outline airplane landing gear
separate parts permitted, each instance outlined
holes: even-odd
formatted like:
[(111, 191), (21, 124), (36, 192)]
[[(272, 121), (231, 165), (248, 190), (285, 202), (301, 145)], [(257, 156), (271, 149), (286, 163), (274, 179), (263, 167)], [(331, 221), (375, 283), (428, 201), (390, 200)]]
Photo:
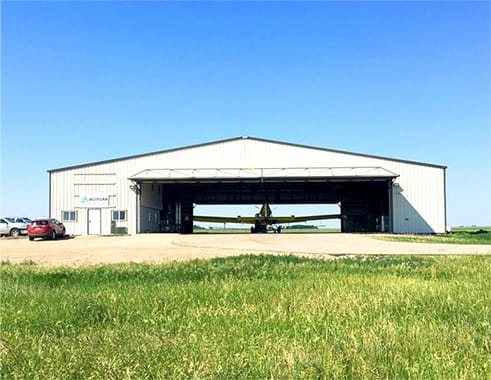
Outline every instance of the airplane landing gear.
[(251, 228), (251, 233), (267, 233), (267, 225), (259, 223), (254, 223), (256, 224), (252, 227)]

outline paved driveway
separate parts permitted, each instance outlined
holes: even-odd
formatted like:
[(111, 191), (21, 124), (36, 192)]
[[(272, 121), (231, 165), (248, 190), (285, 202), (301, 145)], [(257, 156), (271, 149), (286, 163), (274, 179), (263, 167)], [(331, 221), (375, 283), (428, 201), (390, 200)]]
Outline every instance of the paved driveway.
[(222, 257), (248, 253), (295, 254), (313, 257), (333, 258), (346, 255), (390, 254), (423, 254), (430, 255), (461, 254), (491, 254), (491, 245), (466, 245), (415, 243), (382, 241), (373, 238), (373, 235), (320, 233), (310, 234), (195, 234), (191, 235), (169, 234), (146, 234), (127, 236), (82, 236), (53, 241), (30, 241), (26, 238), (4, 238), (0, 240), (1, 260), (16, 263), (30, 261), (45, 265), (60, 265), (75, 266), (127, 262), (166, 262), (176, 260), (188, 260), (198, 258)]

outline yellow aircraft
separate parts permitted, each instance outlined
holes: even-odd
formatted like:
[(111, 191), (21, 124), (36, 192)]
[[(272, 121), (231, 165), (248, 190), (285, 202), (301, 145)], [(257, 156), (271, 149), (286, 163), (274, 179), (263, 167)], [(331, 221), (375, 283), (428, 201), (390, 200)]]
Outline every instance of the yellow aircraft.
[(280, 233), (282, 229), (281, 223), (302, 222), (312, 220), (341, 219), (343, 215), (337, 214), (301, 216), (273, 216), (269, 204), (265, 202), (258, 213), (256, 213), (254, 217), (245, 217), (239, 216), (235, 217), (213, 216), (206, 216), (194, 215), (193, 217), (194, 221), (224, 223), (228, 222), (233, 223), (255, 224), (251, 228), (251, 233), (265, 233), (268, 231), (268, 227), (276, 233)]

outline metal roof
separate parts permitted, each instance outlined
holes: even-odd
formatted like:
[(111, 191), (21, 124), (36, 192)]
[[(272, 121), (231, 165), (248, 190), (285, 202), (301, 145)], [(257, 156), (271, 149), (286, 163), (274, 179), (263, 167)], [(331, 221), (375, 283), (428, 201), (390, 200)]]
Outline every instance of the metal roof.
[(241, 136), (242, 137), (237, 137), (199, 144), (152, 152), (112, 159), (93, 162), (89, 163), (58, 168), (48, 170), (48, 173), (66, 170), (81, 168), (96, 165), (109, 163), (148, 156), (158, 154), (167, 153), (194, 148), (245, 139), (256, 141), (292, 146), (295, 147), (312, 149), (336, 153), (353, 155), (363, 157), (380, 159), (398, 162), (420, 165), (445, 169), (447, 168), (446, 166), (421, 162), (393, 158), (374, 155), (365, 154), (346, 151), (330, 149), (319, 147), (278, 141), (253, 137)]
[(146, 169), (133, 175), (128, 179), (138, 182), (148, 181), (169, 182), (191, 182), (214, 181), (225, 181), (230, 180), (237, 181), (258, 180), (263, 181), (278, 179), (285, 181), (301, 179), (303, 181), (356, 180), (375, 180), (390, 179), (398, 177), (398, 174), (392, 172), (386, 169), (379, 167), (302, 167), (298, 168), (221, 168), (211, 169), (207, 168), (197, 169)]

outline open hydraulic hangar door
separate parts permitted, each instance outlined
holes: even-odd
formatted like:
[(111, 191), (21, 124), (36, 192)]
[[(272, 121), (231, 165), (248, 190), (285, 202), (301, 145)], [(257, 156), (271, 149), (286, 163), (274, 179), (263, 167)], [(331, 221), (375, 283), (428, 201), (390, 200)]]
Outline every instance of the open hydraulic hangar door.
[(172, 182), (174, 183), (156, 182), (139, 184), (142, 192), (140, 199), (140, 232), (170, 232), (193, 233), (193, 204), (261, 204), (265, 199), (271, 204), (297, 204), (307, 203), (311, 204), (334, 203), (340, 204), (342, 217), (341, 224), (341, 232), (388, 232), (392, 231), (390, 190), (392, 179), (359, 181), (354, 180), (323, 182), (289, 182), (281, 181), (265, 183), (231, 181), (226, 183), (221, 182), (195, 183)]

